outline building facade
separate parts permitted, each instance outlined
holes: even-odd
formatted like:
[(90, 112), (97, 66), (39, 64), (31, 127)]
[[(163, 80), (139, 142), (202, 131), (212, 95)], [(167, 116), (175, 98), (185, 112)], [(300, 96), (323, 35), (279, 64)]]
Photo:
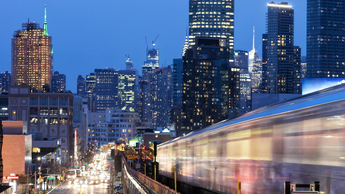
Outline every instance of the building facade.
[(56, 92), (65, 92), (66, 90), (66, 75), (62, 74), (61, 74), (57, 71), (56, 70), (52, 76), (51, 85), (51, 91)]
[(128, 142), (128, 140), (135, 138), (136, 134), (136, 127), (140, 126), (140, 121), (139, 114), (134, 112), (129, 112), (121, 110), (117, 108), (115, 109), (108, 109), (103, 111), (93, 112), (88, 112), (88, 142), (95, 144), (95, 143), (99, 145), (106, 144), (120, 140)]
[(203, 37), (222, 38), (226, 39), (229, 50), (229, 56), (231, 61), (233, 59), (234, 47), (234, 0), (211, 0), (189, 0), (189, 42), (190, 48), (194, 45), (196, 45), (196, 37)]
[(266, 66), (263, 70), (264, 91), (270, 93), (280, 93), (301, 94), (301, 65), (300, 67), (301, 53), (300, 48), (294, 45), (294, 11), (291, 5), (284, 3), (277, 4), (273, 3), (268, 3), (267, 26), (267, 41), (267, 46), (264, 50), (263, 53), (267, 59), (267, 63), (262, 64)]
[(69, 156), (73, 154), (73, 114), (73, 95), (70, 93), (47, 93), (33, 92), (30, 86), (11, 86), (8, 95), (8, 105), (9, 119), (16, 121), (23, 121), (24, 125), (23, 131), (26, 133), (33, 134), (38, 132), (42, 134), (44, 138), (61, 138), (61, 162), (68, 162)]
[(180, 130), (177, 130), (177, 135), (180, 136), (194, 130), (201, 129), (227, 118), (228, 118), (229, 92), (229, 49), (227, 45), (226, 39), (214, 38), (204, 38), (196, 37), (196, 42), (192, 49), (188, 49), (183, 60), (183, 73), (182, 116), (182, 122), (178, 123), (180, 125)]
[(343, 0), (338, 1), (328, 0), (307, 0), (307, 78), (345, 78), (345, 54), (344, 50), (345, 46), (345, 22), (344, 24), (345, 16), (345, 1)]
[(100, 110), (111, 109), (118, 106), (118, 72), (113, 68), (108, 68), (106, 69), (95, 69), (96, 80), (95, 91), (95, 98), (93, 98), (95, 106), (96, 111)]
[[(136, 106), (136, 95), (138, 95), (139, 79), (138, 72), (135, 70), (130, 69), (132, 70), (119, 70), (118, 73), (118, 91), (119, 105), (120, 109), (133, 112), (138, 110), (135, 110)], [(127, 61), (126, 64), (127, 66)]]
[(22, 25), (22, 30), (15, 31), (12, 40), (12, 62), (11, 66), (12, 72), (12, 76), (11, 85), (28, 85), (38, 90), (43, 91), (43, 86), (46, 85), (51, 86), (52, 64), (53, 64), (52, 57), (53, 59), (52, 46), (52, 37), (48, 35), (46, 16), (45, 13), (44, 29), (40, 28), (39, 24), (34, 22), (27, 22)]

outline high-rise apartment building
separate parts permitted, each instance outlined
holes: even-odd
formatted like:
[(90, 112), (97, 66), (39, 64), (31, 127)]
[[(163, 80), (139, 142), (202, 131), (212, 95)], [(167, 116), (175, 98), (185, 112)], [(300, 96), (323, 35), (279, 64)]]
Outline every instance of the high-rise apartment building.
[(0, 95), (3, 92), (7, 92), (9, 91), (8, 89), (10, 88), (8, 88), (11, 84), (11, 73), (10, 73), (7, 71), (6, 71), (0, 74)]
[(267, 40), (263, 40), (267, 43), (267, 47), (263, 49), (263, 58), (267, 57), (267, 63), (263, 64), (266, 68), (263, 68), (263, 78), (264, 86), (263, 90), (268, 93), (280, 93), (301, 94), (301, 83), (300, 62), (301, 52), (299, 47), (294, 46), (294, 11), (291, 6), (284, 2), (284, 3), (277, 4), (273, 3), (268, 3), (267, 26)]
[(193, 49), (188, 49), (183, 59), (183, 83), (182, 122), (177, 123), (182, 127), (176, 132), (179, 136), (194, 130), (201, 129), (227, 118), (228, 118), (229, 90), (229, 50), (226, 39), (216, 38), (206, 38), (196, 37)]
[(189, 42), (190, 48), (194, 45), (196, 45), (196, 37), (202, 37), (225, 38), (229, 49), (230, 60), (233, 59), (234, 45), (234, 0), (189, 0)]
[(345, 0), (307, 0), (307, 78), (344, 78), (345, 76), (345, 25)]
[(77, 95), (84, 97), (86, 93), (86, 83), (84, 77), (82, 75), (78, 75), (77, 82)]
[(251, 88), (253, 93), (261, 93), (262, 81), (262, 59), (259, 57), (258, 52), (255, 48), (255, 28), (253, 28), (253, 45), (252, 49), (249, 53), (248, 74), (249, 73), (251, 78), (252, 84)]
[(66, 90), (66, 75), (62, 74), (61, 74), (57, 71), (56, 70), (52, 76), (51, 85), (51, 91), (56, 92), (65, 92)]
[(45, 15), (44, 29), (40, 28), (38, 23), (32, 22), (27, 22), (22, 25), (22, 30), (15, 31), (13, 36), (12, 43), (12, 85), (28, 85), (42, 91), (44, 85), (51, 85), (52, 63), (52, 37), (48, 35), (47, 25), (46, 18), (46, 13)]

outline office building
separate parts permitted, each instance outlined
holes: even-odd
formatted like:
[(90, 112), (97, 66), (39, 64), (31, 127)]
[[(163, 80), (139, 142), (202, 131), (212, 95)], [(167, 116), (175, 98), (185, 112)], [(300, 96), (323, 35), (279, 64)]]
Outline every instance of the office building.
[(40, 28), (39, 24), (35, 22), (27, 22), (22, 25), (22, 30), (15, 31), (12, 40), (12, 64), (11, 66), (12, 76), (11, 85), (28, 85), (38, 90), (43, 91), (43, 86), (46, 85), (49, 87), (51, 86), (52, 62), (52, 37), (48, 35), (47, 25), (46, 18), (46, 13), (45, 15), (44, 29)]
[(38, 133), (42, 133), (44, 138), (61, 138), (61, 161), (64, 163), (68, 162), (69, 156), (73, 154), (73, 127), (72, 123), (73, 109), (73, 96), (70, 92), (60, 93), (45, 93), (32, 91), (30, 86), (11, 86), (9, 90), (8, 99), (9, 104), (8, 105), (9, 119), (16, 121), (23, 121), (24, 125), (23, 132), (31, 134)]
[(56, 70), (52, 76), (51, 85), (51, 91), (54, 92), (65, 92), (66, 90), (66, 75), (62, 74), (61, 74), (57, 71)]
[(78, 75), (77, 82), (77, 95), (84, 97), (86, 94), (86, 83), (84, 77), (82, 75)]
[(111, 109), (118, 106), (118, 72), (113, 68), (108, 68), (106, 69), (95, 69), (96, 80), (95, 95), (95, 107), (96, 111), (100, 110)]
[(234, 59), (233, 58), (234, 48), (234, 0), (230, 0), (226, 1), (222, 0), (212, 0), (214, 1), (206, 0), (189, 0), (189, 44), (191, 49), (193, 45), (196, 45), (196, 37), (203, 37), (222, 38), (226, 39), (229, 50), (230, 60)]
[(136, 128), (140, 126), (140, 119), (138, 113), (124, 111), (117, 108), (113, 109), (108, 109), (96, 112), (88, 112), (88, 143), (96, 143), (100, 145), (106, 144), (120, 140), (127, 142), (131, 139), (135, 138), (136, 134)]
[(340, 0), (336, 1), (332, 0), (307, 0), (307, 78), (345, 78), (345, 29), (345, 4), (344, 0)]
[(194, 130), (201, 129), (218, 122), (224, 119), (228, 118), (229, 98), (229, 49), (227, 46), (227, 40), (219, 38), (206, 38), (196, 37), (193, 49), (188, 49), (183, 59), (183, 74), (182, 115), (182, 122), (179, 122), (180, 127), (177, 131), (177, 135), (180, 136)]
[(138, 73), (136, 69), (133, 69), (133, 63), (131, 60), (129, 55), (125, 55), (127, 56), (126, 65), (126, 70), (119, 70), (118, 73), (118, 93), (119, 109), (134, 112), (138, 112), (137, 107), (138, 102), (139, 90), (140, 89), (139, 82), (139, 77)]
[[(159, 49), (156, 49), (155, 46), (155, 41), (152, 41), (152, 46), (154, 47), (150, 49), (146, 48), (146, 61), (145, 61), (143, 66), (142, 67), (142, 78), (145, 82), (147, 79), (147, 75), (148, 73), (152, 73), (156, 71), (159, 67)], [(156, 39), (157, 41), (157, 38)]]
[(262, 59), (259, 57), (258, 52), (255, 48), (255, 28), (253, 28), (253, 45), (252, 49), (249, 53), (248, 74), (249, 73), (251, 78), (252, 84), (251, 88), (253, 93), (261, 93), (262, 83)]
[(11, 73), (10, 73), (7, 71), (6, 71), (0, 74), (0, 95), (3, 92), (8, 92), (8, 88), (11, 84)]
[(263, 58), (267, 60), (263, 66), (263, 83), (264, 81), (263, 90), (268, 93), (276, 93), (301, 94), (301, 67), (300, 63), (301, 57), (301, 52), (300, 48), (294, 45), (294, 11), (291, 6), (284, 2), (279, 4), (272, 3), (268, 3), (267, 26), (267, 39), (262, 40), (267, 44), (263, 49)]

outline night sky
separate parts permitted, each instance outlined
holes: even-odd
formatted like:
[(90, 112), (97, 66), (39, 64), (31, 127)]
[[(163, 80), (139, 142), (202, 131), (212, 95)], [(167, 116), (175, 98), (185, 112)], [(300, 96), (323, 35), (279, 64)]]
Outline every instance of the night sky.
[[(38, 22), (43, 29), (44, 11), (44, 5), (47, 4), (47, 18), (49, 35), (53, 37), (54, 57), (54, 70), (67, 75), (67, 89), (76, 92), (76, 82), (78, 74), (85, 76), (97, 68), (115, 67), (115, 69), (125, 69), (126, 54), (130, 54), (135, 67), (141, 75), (141, 67), (145, 59), (146, 44), (145, 35), (150, 48), (152, 45), (152, 41), (159, 35), (156, 46), (160, 51), (160, 62), (161, 66), (171, 65), (174, 58), (180, 58), (185, 39), (186, 31), (188, 27), (188, 0), (182, 0), (52, 0), (1, 0), (0, 5), (0, 17), (2, 21), (0, 32), (0, 73), (6, 70), (11, 71), (11, 40), (14, 31), (21, 29), (21, 25), (28, 20)], [(256, 27), (256, 46), (261, 56), (261, 37), (265, 30), (265, 19), (267, 11), (267, 3), (272, 2), (265, 0), (235, 0), (235, 49), (250, 51), (252, 47), (252, 26)], [(292, 5), (295, 11), (295, 45), (302, 47), (302, 55), (305, 56), (306, 50), (306, 0), (289, 0), (288, 3)]]

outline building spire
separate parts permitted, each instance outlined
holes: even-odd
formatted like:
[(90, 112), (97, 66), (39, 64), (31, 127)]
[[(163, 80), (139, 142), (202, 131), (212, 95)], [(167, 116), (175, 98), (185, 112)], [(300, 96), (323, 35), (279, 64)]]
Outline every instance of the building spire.
[(44, 21), (44, 35), (49, 36), (48, 32), (47, 23), (47, 17), (46, 10), (46, 6), (45, 4), (45, 8)]
[(255, 50), (255, 26), (253, 26), (253, 50)]

